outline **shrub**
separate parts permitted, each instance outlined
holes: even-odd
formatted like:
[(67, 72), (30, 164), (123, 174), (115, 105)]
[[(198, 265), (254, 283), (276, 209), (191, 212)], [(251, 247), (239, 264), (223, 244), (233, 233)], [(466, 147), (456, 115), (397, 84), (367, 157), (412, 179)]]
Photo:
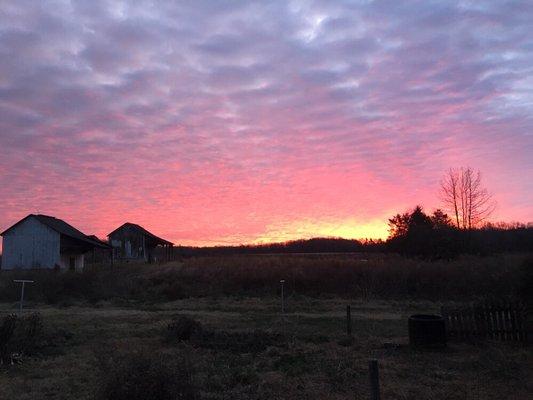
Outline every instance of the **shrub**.
[(271, 346), (279, 345), (284, 343), (284, 338), (279, 334), (271, 334), (261, 330), (233, 332), (224, 331), (220, 330), (206, 329), (197, 321), (187, 316), (180, 316), (168, 324), (166, 332), (166, 337), (167, 341), (189, 341), (193, 346), (214, 349), (229, 351), (235, 353), (259, 353)]
[(32, 313), (19, 319), (17, 328), (14, 336), (17, 352), (23, 354), (30, 355), (41, 346), (44, 339), (44, 331), (42, 318), (39, 313)]
[(185, 360), (172, 359), (144, 350), (128, 353), (114, 353), (100, 363), (101, 378), (99, 398), (103, 400), (193, 400), (199, 397), (192, 380), (193, 375), (191, 365)]
[(198, 322), (191, 318), (186, 316), (181, 316), (167, 325), (166, 338), (169, 341), (189, 341), (193, 346), (214, 349), (229, 351), (235, 353), (259, 353), (271, 346), (279, 345), (285, 343), (281, 334), (271, 334), (261, 330), (234, 332), (230, 332), (218, 330), (206, 329)]
[(12, 341), (13, 335), (15, 331), (17, 322), (17, 316), (13, 314), (7, 316), (3, 319), (2, 324), (0, 327), (0, 364), (11, 364), (11, 356), (13, 351), (12, 347)]
[(285, 341), (282, 335), (278, 334), (270, 334), (259, 329), (252, 331), (231, 332), (223, 331), (204, 331), (203, 335), (195, 340), (193, 343), (201, 347), (226, 351), (234, 353), (260, 353), (272, 346), (280, 346), (284, 345)]
[(37, 348), (43, 344), (44, 339), (42, 318), (37, 312), (23, 317), (19, 317), (14, 314), (6, 316), (3, 320), (0, 326), (0, 363), (7, 364), (11, 364), (15, 354), (20, 358), (24, 355), (31, 355)]
[(195, 335), (201, 335), (203, 331), (203, 327), (200, 323), (189, 317), (185, 316), (180, 316), (180, 317), (171, 322), (167, 327), (167, 339), (171, 340), (186, 341), (191, 339)]

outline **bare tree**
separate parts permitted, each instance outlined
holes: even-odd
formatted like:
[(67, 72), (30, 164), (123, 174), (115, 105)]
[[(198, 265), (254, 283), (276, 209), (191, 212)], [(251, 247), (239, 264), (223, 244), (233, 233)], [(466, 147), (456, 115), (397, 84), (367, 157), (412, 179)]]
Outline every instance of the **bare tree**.
[(477, 226), (487, 218), (494, 211), (495, 205), (491, 194), (482, 186), (481, 179), (481, 173), (478, 171), (474, 171), (469, 167), (458, 169), (449, 169), (446, 173), (440, 184), (440, 194), (446, 208), (452, 212), (457, 227), (461, 229), (471, 229)]

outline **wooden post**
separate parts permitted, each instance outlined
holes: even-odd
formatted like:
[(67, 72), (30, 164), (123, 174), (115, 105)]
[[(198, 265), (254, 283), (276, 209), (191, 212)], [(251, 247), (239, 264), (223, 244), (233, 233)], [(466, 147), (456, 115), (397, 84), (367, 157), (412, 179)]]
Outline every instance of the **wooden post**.
[(523, 304), (519, 302), (518, 307), (519, 307), (517, 313), (517, 321), (519, 332), (519, 341), (524, 342), (522, 343), (527, 343), (527, 333), (525, 328), (526, 328), (527, 319), (524, 317), (526, 316), (525, 312), (525, 308)]
[(346, 326), (347, 334), (350, 338), (352, 335), (352, 326), (351, 313), (351, 309), (350, 305), (347, 305), (346, 310)]
[(459, 310), (456, 315), (457, 321), (458, 332), (458, 336), (460, 340), (464, 340), (465, 338), (464, 326), (463, 321), (463, 313)]
[(285, 280), (281, 279), (283, 280), (280, 280), (281, 288), (281, 312), (283, 316), (285, 313), (284, 288), (284, 286)]
[(443, 318), (445, 326), (445, 334), (448, 341), (449, 336), (450, 326), (450, 324), (448, 318), (448, 311), (446, 307), (445, 306), (441, 306), (441, 315)]
[(509, 303), (505, 302), (503, 308), (505, 323), (505, 340), (511, 341), (512, 339), (512, 335), (510, 313), (510, 308)]
[(379, 374), (378, 363), (377, 359), (370, 359), (369, 362), (369, 374), (371, 394), (371, 400), (380, 400)]

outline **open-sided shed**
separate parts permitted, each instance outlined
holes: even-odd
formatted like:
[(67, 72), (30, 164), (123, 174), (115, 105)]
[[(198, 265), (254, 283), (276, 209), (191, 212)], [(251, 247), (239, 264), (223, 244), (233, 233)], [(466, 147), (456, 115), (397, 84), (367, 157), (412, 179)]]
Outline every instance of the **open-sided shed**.
[[(113, 248), (114, 258), (120, 260), (135, 260), (147, 262), (151, 262), (156, 261), (158, 252), (163, 260), (169, 260), (172, 256), (173, 243), (167, 240), (160, 238), (139, 225), (127, 222), (122, 225), (113, 231), (108, 236), (109, 242)], [(162, 252), (155, 251), (159, 248), (163, 248)]]

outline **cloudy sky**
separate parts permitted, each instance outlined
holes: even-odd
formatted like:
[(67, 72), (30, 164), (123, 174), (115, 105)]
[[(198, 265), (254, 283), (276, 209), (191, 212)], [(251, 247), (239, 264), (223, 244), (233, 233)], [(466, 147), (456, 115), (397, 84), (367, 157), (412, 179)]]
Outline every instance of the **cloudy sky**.
[(533, 1), (284, 1), (21, 1), (0, 0), (0, 229), (4, 229), (28, 213), (40, 212), (63, 218), (85, 232), (104, 236), (125, 221), (135, 222), (160, 235), (180, 244), (211, 244), (267, 241), (313, 236), (385, 237), (387, 216), (422, 203), (429, 212), (439, 206), (438, 183), (448, 167), (469, 166), (482, 171), (484, 183), (498, 203), (493, 219), (533, 221)]

